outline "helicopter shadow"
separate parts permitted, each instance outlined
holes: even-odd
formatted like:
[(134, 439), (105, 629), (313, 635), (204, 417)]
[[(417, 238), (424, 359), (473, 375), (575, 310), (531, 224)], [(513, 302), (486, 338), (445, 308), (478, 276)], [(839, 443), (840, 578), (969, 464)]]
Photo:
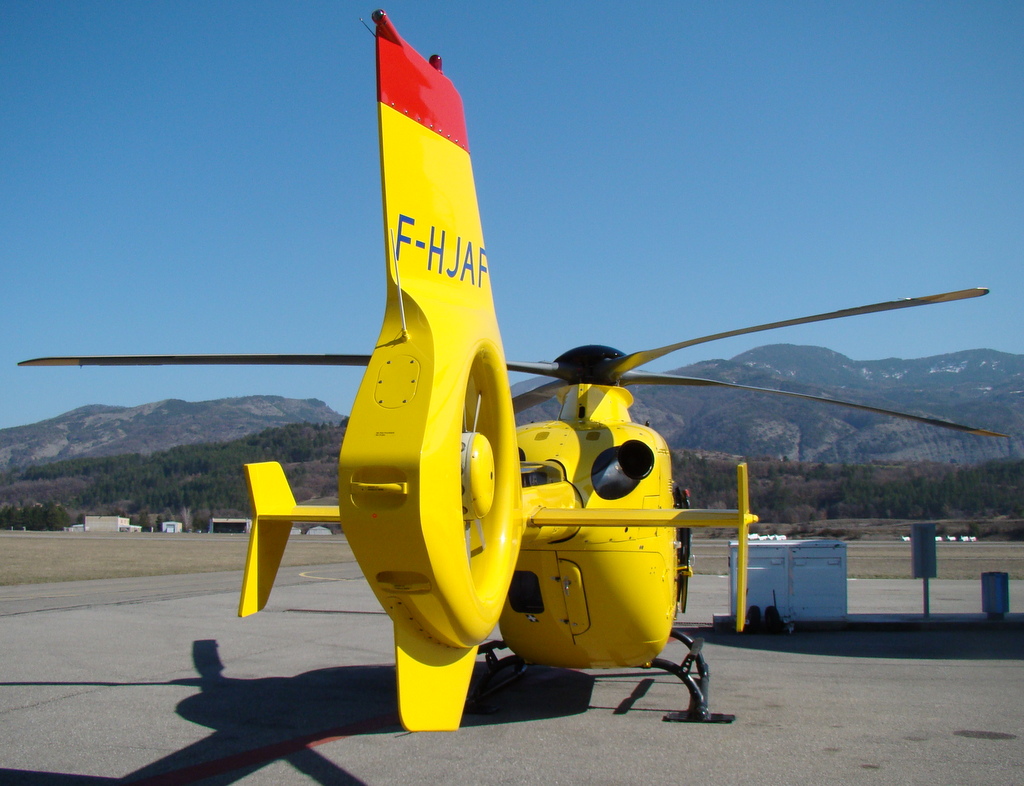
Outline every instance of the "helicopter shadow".
[[(284, 761), (315, 783), (348, 786), (365, 783), (315, 749), (326, 743), (358, 735), (403, 733), (396, 712), (395, 670), (393, 665), (344, 666), (311, 671), (291, 677), (240, 679), (226, 677), (215, 639), (193, 641), (192, 654), (197, 677), (159, 683), (89, 683), (115, 686), (186, 686), (200, 689), (176, 705), (176, 714), (191, 723), (211, 729), (211, 734), (121, 778), (8, 769), (0, 767), (0, 782), (28, 786), (120, 784), (155, 786), (201, 782), (206, 786), (234, 783), (273, 762)], [(576, 671), (538, 667), (500, 695), (494, 714), (464, 715), (463, 727), (478, 727), (551, 718), (585, 712), (589, 707), (594, 678)], [(485, 666), (478, 664), (478, 675)]]
[[(475, 711), (467, 709), (462, 720), (461, 728), (491, 726), (561, 718), (585, 713), (591, 708), (593, 690), (597, 678), (586, 672), (554, 667), (531, 665), (520, 678), (501, 688), (483, 702), (483, 709)], [(473, 679), (479, 679), (486, 671), (484, 664), (478, 664)]]
[(216, 640), (193, 641), (193, 661), (198, 677), (171, 683), (198, 687), (199, 691), (179, 702), (175, 710), (182, 719), (213, 729), (210, 735), (123, 778), (126, 783), (178, 783), (201, 779), (210, 784), (230, 784), (274, 761), (283, 759), (315, 782), (325, 784), (359, 784), (363, 782), (316, 751), (315, 747), (338, 738), (398, 729), (395, 713), (394, 667), (385, 665), (350, 666), (321, 669), (289, 677), (238, 679), (225, 677)]

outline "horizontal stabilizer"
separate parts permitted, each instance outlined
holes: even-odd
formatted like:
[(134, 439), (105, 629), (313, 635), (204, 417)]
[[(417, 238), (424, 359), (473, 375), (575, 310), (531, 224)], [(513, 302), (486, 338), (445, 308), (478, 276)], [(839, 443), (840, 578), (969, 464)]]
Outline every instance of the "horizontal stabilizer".
[(666, 526), (681, 527), (736, 527), (757, 523), (758, 516), (735, 509), (625, 509), (603, 508), (542, 508), (529, 517), (529, 527), (662, 527)]
[(245, 465), (245, 473), (250, 492), (253, 518), (238, 615), (244, 617), (263, 609), (267, 603), (294, 522), (327, 523), (341, 521), (338, 507), (297, 505), (280, 464), (275, 461)]

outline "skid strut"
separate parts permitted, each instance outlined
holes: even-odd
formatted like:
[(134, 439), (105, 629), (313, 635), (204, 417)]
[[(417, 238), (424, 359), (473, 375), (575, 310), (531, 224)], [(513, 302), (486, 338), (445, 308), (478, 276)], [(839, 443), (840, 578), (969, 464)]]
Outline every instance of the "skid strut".
[[(689, 708), (684, 712), (672, 712), (665, 715), (662, 720), (672, 722), (721, 723), (732, 723), (735, 719), (734, 715), (708, 712), (710, 681), (709, 667), (702, 653), (703, 639), (690, 637), (678, 630), (673, 628), (671, 637), (685, 644), (690, 650), (682, 662), (678, 664), (663, 658), (655, 658), (650, 665), (667, 671), (678, 677), (688, 689), (690, 696)], [(696, 679), (691, 671), (696, 667)]]
[[(662, 669), (676, 675), (688, 689), (690, 696), (689, 708), (684, 712), (670, 712), (663, 717), (664, 722), (731, 723), (736, 719), (732, 714), (711, 713), (708, 709), (710, 678), (709, 667), (702, 653), (703, 639), (690, 637), (676, 629), (672, 629), (671, 637), (685, 644), (689, 651), (680, 664), (661, 658), (654, 658), (649, 667)], [(470, 714), (491, 714), (498, 710), (497, 706), (486, 704), (483, 700), (503, 689), (523, 676), (527, 669), (528, 664), (516, 654), (500, 658), (495, 654), (495, 650), (507, 648), (503, 641), (497, 640), (481, 645), (479, 650), (485, 657), (486, 672), (475, 682), (467, 698), (466, 712)], [(696, 668), (696, 679), (692, 672)]]
[[(478, 651), (485, 656), (486, 671), (473, 686), (467, 698), (465, 711), (470, 714), (491, 714), (497, 711), (498, 707), (483, 703), (483, 699), (496, 693), (522, 677), (527, 668), (526, 662), (516, 654), (500, 658), (495, 654), (495, 650), (507, 648), (504, 641), (494, 640), (480, 646)], [(512, 670), (507, 674), (503, 674), (499, 680), (497, 675), (507, 670)]]

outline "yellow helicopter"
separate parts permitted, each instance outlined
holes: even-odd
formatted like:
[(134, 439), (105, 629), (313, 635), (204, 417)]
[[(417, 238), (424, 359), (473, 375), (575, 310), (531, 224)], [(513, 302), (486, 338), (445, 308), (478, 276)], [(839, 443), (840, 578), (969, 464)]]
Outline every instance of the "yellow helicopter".
[[(691, 530), (698, 527), (735, 527), (739, 544), (737, 610), (745, 609), (747, 530), (758, 518), (749, 512), (745, 464), (737, 468), (737, 507), (732, 510), (694, 510), (672, 480), (670, 451), (660, 434), (630, 420), (631, 384), (723, 386), (837, 404), (981, 435), (994, 432), (847, 402), (696, 378), (643, 372), (638, 368), (675, 350), (722, 338), (800, 324), (976, 297), (988, 291), (975, 289), (881, 303), (731, 331), (628, 354), (603, 346), (580, 346), (547, 363), (506, 361), (493, 305), (490, 262), (483, 239), (460, 95), (441, 69), (440, 57), (423, 58), (401, 38), (385, 12), (374, 11), (387, 294), (383, 325), (372, 355), (180, 355), (41, 358), (20, 365), (300, 364), (365, 366), (339, 457), (338, 506), (297, 505), (279, 463), (245, 466), (254, 516), (238, 614), (245, 617), (265, 607), (294, 522), (339, 522), (372, 590), (393, 621), (400, 718), (408, 731), (458, 729), (468, 698), (477, 703), (493, 686), (490, 679), (508, 665), (516, 675), (528, 663), (570, 668), (662, 667), (677, 675), (690, 691), (690, 707), (666, 720), (730, 721), (707, 710), (708, 670), (697, 642), (672, 628), (678, 608), (685, 605)], [(515, 428), (515, 414), (553, 396), (562, 404), (558, 419)], [(552, 381), (515, 398), (510, 391), (508, 371), (551, 376)], [(672, 636), (685, 642), (690, 652), (679, 665), (658, 657)], [(471, 677), (481, 649), (489, 670), (470, 696)], [(500, 661), (494, 652), (503, 646), (515, 654)], [(743, 631), (744, 613), (736, 613), (736, 630)], [(487, 643), (497, 624), (501, 640)]]

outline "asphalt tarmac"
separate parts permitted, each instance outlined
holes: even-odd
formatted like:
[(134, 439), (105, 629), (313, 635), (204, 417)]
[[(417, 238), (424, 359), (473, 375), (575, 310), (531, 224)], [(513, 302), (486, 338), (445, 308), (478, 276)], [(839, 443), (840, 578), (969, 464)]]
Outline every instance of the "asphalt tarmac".
[[(244, 620), (235, 616), (240, 573), (233, 573), (0, 587), (0, 784), (506, 784), (605, 784), (695, 782), (714, 784), (1024, 784), (1024, 634), (1019, 613), (997, 626), (981, 616), (979, 581), (931, 582), (931, 628), (751, 635), (712, 632), (712, 616), (727, 612), (728, 586), (725, 577), (696, 576), (681, 627), (707, 639), (704, 651), (712, 672), (711, 710), (737, 716), (732, 724), (664, 723), (666, 712), (686, 709), (689, 695), (676, 677), (657, 670), (577, 671), (532, 667), (521, 680), (493, 698), (494, 714), (466, 716), (459, 732), (406, 734), (396, 722), (391, 628), (353, 563), (284, 571), (265, 611)], [(915, 581), (849, 581), (850, 613), (912, 619), (921, 614), (922, 585)], [(1022, 610), (1020, 582), (1011, 582), (1011, 610)], [(686, 649), (673, 642), (666, 655), (680, 661)]]

